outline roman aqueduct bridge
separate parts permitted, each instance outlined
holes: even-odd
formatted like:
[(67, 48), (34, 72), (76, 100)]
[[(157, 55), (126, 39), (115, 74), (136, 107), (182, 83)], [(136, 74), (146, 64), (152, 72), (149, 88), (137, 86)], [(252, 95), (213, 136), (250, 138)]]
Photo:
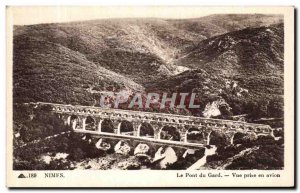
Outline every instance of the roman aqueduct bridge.
[[(126, 110), (114, 109), (105, 109), (100, 107), (69, 105), (49, 103), (39, 103), (29, 103), (32, 105), (48, 105), (66, 124), (71, 126), (75, 132), (116, 136), (128, 138), (135, 138), (163, 142), (171, 141), (180, 144), (189, 144), (197, 146), (209, 145), (212, 144), (212, 138), (217, 135), (223, 135), (228, 143), (234, 143), (235, 138), (240, 135), (251, 135), (255, 137), (259, 135), (273, 135), (273, 130), (269, 125), (257, 124), (237, 121), (218, 119), (214, 119), (190, 116), (186, 116), (171, 114), (157, 113)], [(197, 140), (194, 139), (190, 139), (192, 135), (198, 135)]]

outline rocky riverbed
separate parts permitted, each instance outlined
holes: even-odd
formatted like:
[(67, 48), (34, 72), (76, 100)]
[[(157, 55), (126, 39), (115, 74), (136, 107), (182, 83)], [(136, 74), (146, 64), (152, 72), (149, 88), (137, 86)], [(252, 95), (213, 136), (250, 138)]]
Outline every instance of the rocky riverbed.
[(283, 169), (283, 150), (284, 146), (283, 141), (277, 141), (269, 137), (262, 137), (250, 142), (232, 145), (220, 145), (208, 146), (198, 149), (189, 149), (157, 145), (150, 143), (139, 142), (88, 136), (74, 133), (66, 133), (66, 134), (52, 138), (47, 139), (38, 143), (33, 143), (23, 147), (14, 150), (14, 168), (20, 170), (45, 170), (49, 169), (68, 170), (134, 170), (139, 169), (170, 170), (180, 170), (187, 169), (191, 170), (208, 169)]

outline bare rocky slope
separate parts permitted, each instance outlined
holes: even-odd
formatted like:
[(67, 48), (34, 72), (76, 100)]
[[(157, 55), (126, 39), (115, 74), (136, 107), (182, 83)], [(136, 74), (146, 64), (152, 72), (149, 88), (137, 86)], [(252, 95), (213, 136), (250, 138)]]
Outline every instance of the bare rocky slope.
[(233, 109), (234, 114), (246, 113), (257, 114), (254, 116), (282, 116), (282, 110), (279, 106), (283, 106), (283, 58), (284, 48), (283, 50), (284, 41), (283, 24), (276, 24), (267, 27), (249, 28), (227, 33), (204, 40), (187, 52), (187, 54), (177, 60), (175, 63), (183, 65), (192, 69), (168, 78), (164, 78), (147, 85), (147, 89), (152, 90), (159, 88), (172, 92), (185, 92), (190, 91), (197, 92), (201, 97), (203, 109), (206, 103), (221, 97), (227, 101)]

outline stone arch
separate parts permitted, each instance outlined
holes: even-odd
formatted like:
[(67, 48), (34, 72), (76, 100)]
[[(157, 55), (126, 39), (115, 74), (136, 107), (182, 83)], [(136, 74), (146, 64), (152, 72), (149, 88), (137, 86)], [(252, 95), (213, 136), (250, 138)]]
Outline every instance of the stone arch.
[(255, 127), (255, 132), (261, 132), (261, 128), (257, 127), (256, 129)]
[(208, 135), (207, 140), (207, 144), (210, 145), (222, 145), (227, 143), (227, 139), (225, 134), (221, 132), (215, 131), (211, 131)]
[(204, 144), (205, 139), (205, 135), (201, 129), (199, 128), (194, 127), (190, 128), (186, 131), (185, 136), (185, 142), (191, 143), (195, 143)]
[(87, 118), (86, 116), (85, 123), (85, 130), (96, 131), (97, 130), (96, 123), (95, 119), (90, 116), (88, 116)]
[(180, 141), (181, 135), (180, 137), (180, 133), (176, 127), (172, 126), (166, 126), (162, 127), (159, 133), (159, 139), (166, 140), (176, 141)]
[(228, 125), (227, 124), (223, 124), (222, 127), (223, 129), (227, 129), (228, 127)]
[(134, 128), (132, 123), (126, 120), (122, 120), (124, 121), (121, 121), (118, 127), (119, 132), (117, 133), (120, 133), (122, 135), (134, 135)]
[(120, 140), (116, 145), (115, 143), (114, 149), (115, 153), (120, 154), (126, 155), (131, 151), (131, 147), (130, 146), (129, 141), (124, 140)]
[(138, 128), (138, 136), (150, 138), (154, 138), (154, 130), (152, 126), (151, 125), (151, 124), (145, 122), (141, 124), (140, 124)]
[(236, 130), (237, 128), (237, 126), (233, 124), (230, 126), (230, 130)]
[(103, 119), (101, 122), (101, 132), (110, 133), (115, 133), (114, 130), (115, 129), (113, 123), (110, 119)]
[(250, 126), (248, 126), (247, 129), (247, 131), (254, 131), (254, 128)]
[(272, 133), (272, 129), (270, 128), (263, 128), (263, 132), (268, 133)]
[(70, 125), (72, 128), (73, 129), (79, 129), (80, 125), (79, 127), (79, 120), (78, 116), (74, 115), (71, 115), (70, 118)]
[(244, 126), (240, 125), (237, 125), (236, 128), (236, 130), (243, 130), (244, 131), (245, 130)]
[(150, 146), (146, 143), (140, 142), (136, 145), (133, 145), (134, 149), (133, 155), (134, 154), (135, 156), (142, 157), (140, 156), (145, 156), (147, 157), (150, 153)]

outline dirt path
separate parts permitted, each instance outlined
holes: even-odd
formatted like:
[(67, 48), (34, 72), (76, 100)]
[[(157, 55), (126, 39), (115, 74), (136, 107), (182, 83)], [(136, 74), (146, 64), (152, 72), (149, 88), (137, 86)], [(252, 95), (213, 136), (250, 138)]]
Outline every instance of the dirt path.
[(24, 147), (31, 144), (35, 144), (45, 140), (55, 138), (57, 137), (71, 132), (72, 131), (65, 131), (63, 132), (49, 136), (45, 137), (46, 138), (31, 141), (20, 146), (14, 148), (19, 148)]

